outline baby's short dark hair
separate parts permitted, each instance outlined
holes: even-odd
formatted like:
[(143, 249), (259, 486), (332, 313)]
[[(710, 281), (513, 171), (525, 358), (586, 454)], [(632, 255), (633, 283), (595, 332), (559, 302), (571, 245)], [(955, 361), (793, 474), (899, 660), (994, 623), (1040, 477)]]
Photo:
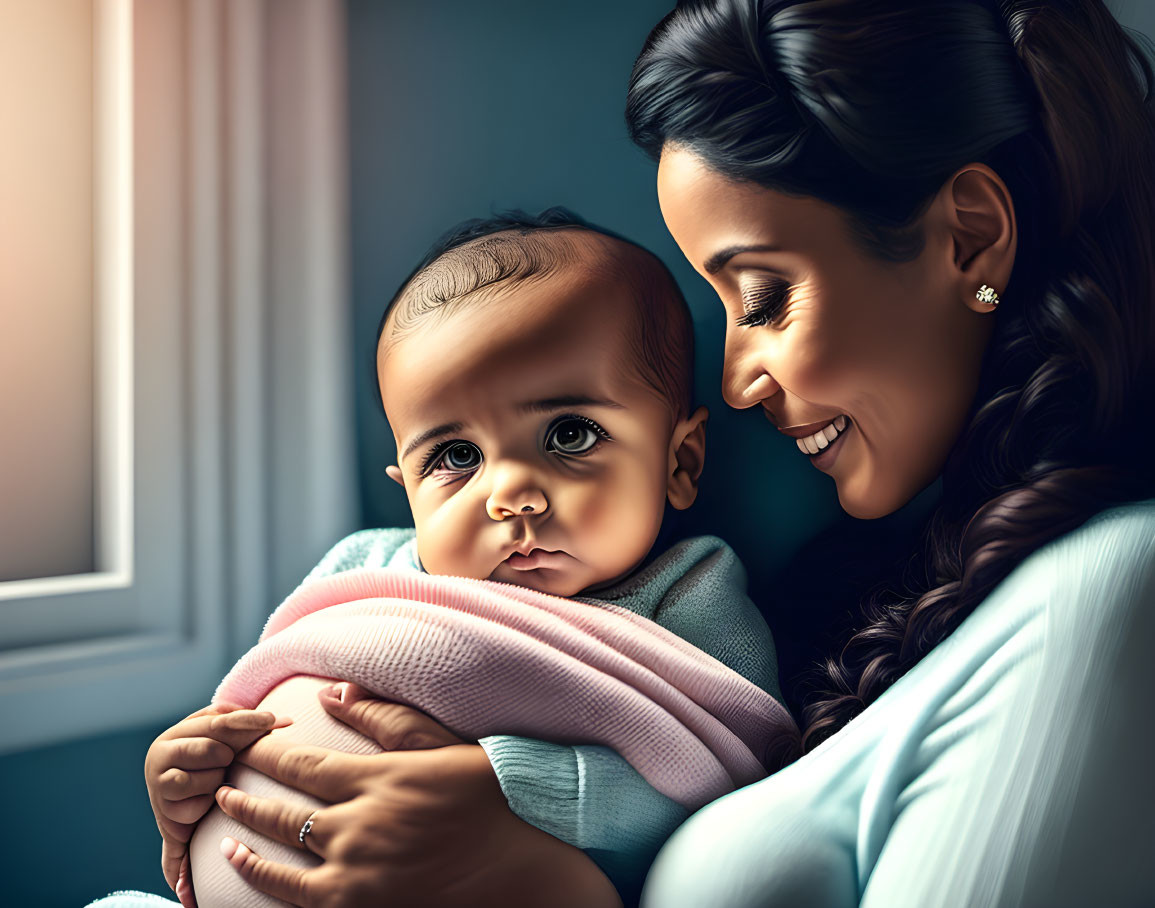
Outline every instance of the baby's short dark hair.
[(433, 245), (387, 305), (379, 324), (373, 369), (376, 385), (377, 354), (388, 326), (387, 344), (402, 338), (432, 313), (440, 313), (468, 296), (510, 282), (521, 282), (550, 276), (580, 262), (583, 252), (572, 236), (579, 231), (603, 238), (603, 260), (630, 286), (637, 303), (630, 346), (642, 368), (640, 377), (668, 402), (678, 419), (688, 416), (693, 402), (693, 329), (689, 308), (671, 273), (653, 253), (611, 231), (588, 222), (564, 207), (552, 207), (535, 216), (516, 209), (484, 219), (469, 219), (452, 228)]

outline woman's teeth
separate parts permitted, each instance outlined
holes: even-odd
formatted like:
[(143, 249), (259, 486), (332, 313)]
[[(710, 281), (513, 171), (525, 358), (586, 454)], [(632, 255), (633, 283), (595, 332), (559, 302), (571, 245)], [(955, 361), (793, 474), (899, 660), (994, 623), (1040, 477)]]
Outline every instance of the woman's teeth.
[(796, 440), (799, 450), (805, 453), (813, 455), (829, 446), (847, 426), (846, 416), (840, 415), (822, 429), (807, 437)]

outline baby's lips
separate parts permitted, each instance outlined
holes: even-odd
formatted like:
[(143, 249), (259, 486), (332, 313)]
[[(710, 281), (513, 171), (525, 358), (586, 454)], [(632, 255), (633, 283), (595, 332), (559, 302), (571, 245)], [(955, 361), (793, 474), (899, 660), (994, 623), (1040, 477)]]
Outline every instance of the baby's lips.
[(569, 556), (560, 550), (552, 551), (534, 547), (528, 554), (513, 553), (506, 559), (506, 563), (515, 570), (556, 569), (564, 567), (569, 560)]

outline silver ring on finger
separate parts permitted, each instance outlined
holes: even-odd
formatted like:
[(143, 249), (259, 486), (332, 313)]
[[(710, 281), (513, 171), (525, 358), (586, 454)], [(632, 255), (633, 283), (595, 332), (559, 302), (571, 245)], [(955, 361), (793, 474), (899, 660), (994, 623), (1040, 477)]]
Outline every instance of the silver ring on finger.
[(317, 811), (312, 812), (302, 826), (298, 834), (299, 843), (307, 849), (308, 849), (306, 838), (312, 830), (314, 823), (314, 819)]

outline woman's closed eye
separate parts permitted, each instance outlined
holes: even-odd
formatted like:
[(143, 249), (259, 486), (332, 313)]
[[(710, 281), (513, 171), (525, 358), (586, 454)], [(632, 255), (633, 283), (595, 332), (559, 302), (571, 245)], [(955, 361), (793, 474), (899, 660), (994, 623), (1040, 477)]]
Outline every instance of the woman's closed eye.
[(483, 457), (479, 448), (471, 442), (456, 439), (442, 442), (432, 448), (421, 463), (420, 473), (422, 477), (434, 474), (466, 474), (474, 472), (482, 463)]
[(555, 420), (549, 427), (546, 437), (546, 450), (567, 456), (583, 456), (590, 453), (606, 441), (612, 440), (608, 432), (595, 421), (581, 415), (565, 415)]
[(789, 287), (785, 280), (767, 277), (749, 281), (743, 284), (741, 292), (744, 315), (737, 320), (737, 324), (742, 327), (754, 327), (771, 323), (779, 317), (788, 297)]

